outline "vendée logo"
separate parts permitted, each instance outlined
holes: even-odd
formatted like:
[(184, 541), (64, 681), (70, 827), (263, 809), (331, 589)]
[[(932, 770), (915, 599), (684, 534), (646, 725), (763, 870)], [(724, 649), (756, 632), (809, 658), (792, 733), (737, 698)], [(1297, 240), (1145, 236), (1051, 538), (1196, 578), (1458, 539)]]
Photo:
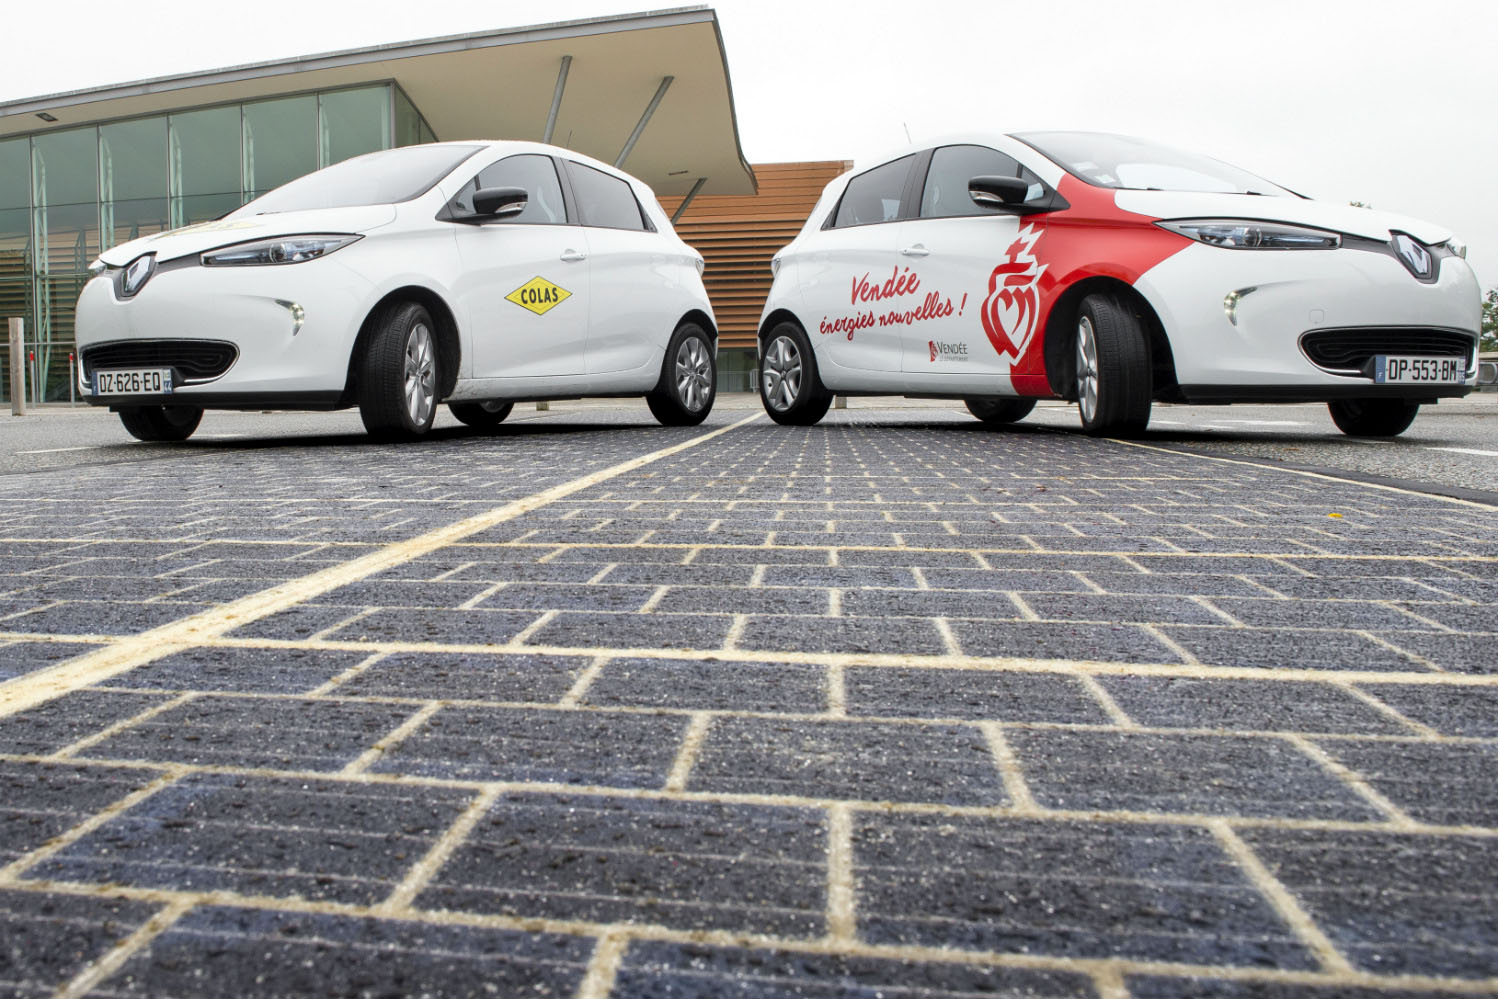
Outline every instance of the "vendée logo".
[(930, 340), (928, 344), (929, 348), (929, 362), (936, 362), (941, 358), (948, 361), (968, 361), (967, 343), (950, 343)]

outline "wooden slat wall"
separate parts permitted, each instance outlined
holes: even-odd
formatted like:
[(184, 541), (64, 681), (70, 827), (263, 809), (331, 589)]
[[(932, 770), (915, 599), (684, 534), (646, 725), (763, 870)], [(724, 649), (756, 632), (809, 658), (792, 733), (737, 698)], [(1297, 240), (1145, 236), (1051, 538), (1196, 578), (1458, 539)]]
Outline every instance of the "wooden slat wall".
[[(755, 347), (756, 326), (771, 284), (770, 260), (773, 254), (797, 235), (827, 182), (851, 167), (846, 160), (753, 165), (759, 193), (749, 196), (701, 196), (693, 200), (675, 226), (677, 233), (705, 257), (704, 279), (719, 327), (721, 347)], [(682, 200), (678, 196), (660, 201), (669, 218)]]

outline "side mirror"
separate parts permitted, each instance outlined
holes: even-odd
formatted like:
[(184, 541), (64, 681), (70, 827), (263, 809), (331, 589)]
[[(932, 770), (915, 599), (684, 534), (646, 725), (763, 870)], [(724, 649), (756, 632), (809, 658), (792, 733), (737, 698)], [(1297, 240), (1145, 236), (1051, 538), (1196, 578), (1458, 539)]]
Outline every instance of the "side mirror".
[(999, 208), (1024, 204), (1030, 186), (1027, 182), (1017, 177), (982, 175), (973, 177), (969, 181), (969, 194), (972, 201), (979, 206), (989, 208)]
[(527, 190), (517, 187), (480, 188), (473, 196), (472, 203), (477, 216), (501, 218), (518, 215), (528, 206), (529, 196)]

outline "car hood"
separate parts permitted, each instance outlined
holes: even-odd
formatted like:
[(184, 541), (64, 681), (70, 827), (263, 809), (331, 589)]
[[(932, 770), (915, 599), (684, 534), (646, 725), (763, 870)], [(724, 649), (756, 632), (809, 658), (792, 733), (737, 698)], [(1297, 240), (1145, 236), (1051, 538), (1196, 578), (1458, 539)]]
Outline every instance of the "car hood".
[(109, 266), (123, 266), (141, 254), (155, 252), (160, 263), (227, 245), (277, 236), (319, 233), (362, 233), (390, 223), (396, 216), (396, 209), (389, 205), (356, 207), (235, 217), (192, 225), (144, 237), (121, 244), (103, 252), (100, 257)]
[(1162, 219), (1203, 218), (1255, 219), (1299, 224), (1379, 240), (1389, 240), (1393, 231), (1405, 232), (1424, 243), (1432, 244), (1449, 240), (1453, 234), (1443, 227), (1405, 216), (1363, 208), (1297, 198), (1208, 193), (1131, 190), (1121, 190), (1116, 193), (1116, 205), (1125, 210)]

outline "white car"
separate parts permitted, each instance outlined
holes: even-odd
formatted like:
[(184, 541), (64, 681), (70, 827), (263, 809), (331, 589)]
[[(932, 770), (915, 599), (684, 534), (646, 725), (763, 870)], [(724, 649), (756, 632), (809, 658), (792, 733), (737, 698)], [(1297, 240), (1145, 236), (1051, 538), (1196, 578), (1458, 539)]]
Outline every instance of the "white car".
[(517, 401), (590, 396), (644, 395), (658, 421), (677, 426), (702, 422), (715, 396), (717, 332), (702, 278), (703, 257), (677, 237), (647, 185), (611, 167), (565, 149), (525, 142), (454, 142), (391, 149), (347, 160), (274, 189), (221, 219), (131, 241), (102, 253), (78, 302), (76, 321), (82, 397), (117, 412), (129, 433), (144, 441), (183, 440), (195, 430), (204, 409), (330, 409), (358, 405), (365, 427), (376, 436), (407, 439), (428, 431), (440, 401), (470, 427), (493, 428)]
[(1327, 401), (1335, 424), (1349, 434), (1394, 435), (1409, 426), (1420, 404), (1467, 393), (1476, 385), (1481, 293), (1461, 247), (1438, 225), (1357, 207), (1315, 202), (1223, 162), (1123, 136), (1073, 132), (967, 136), (886, 156), (831, 181), (800, 234), (773, 259), (774, 282), (760, 321), (760, 389), (767, 412), (780, 423), (808, 425), (824, 416), (832, 395), (889, 394), (962, 399), (977, 418), (996, 425), (1019, 420), (1041, 399), (1077, 400), (1083, 427), (1091, 433), (1129, 434), (1145, 429), (1153, 400), (1198, 403)]

